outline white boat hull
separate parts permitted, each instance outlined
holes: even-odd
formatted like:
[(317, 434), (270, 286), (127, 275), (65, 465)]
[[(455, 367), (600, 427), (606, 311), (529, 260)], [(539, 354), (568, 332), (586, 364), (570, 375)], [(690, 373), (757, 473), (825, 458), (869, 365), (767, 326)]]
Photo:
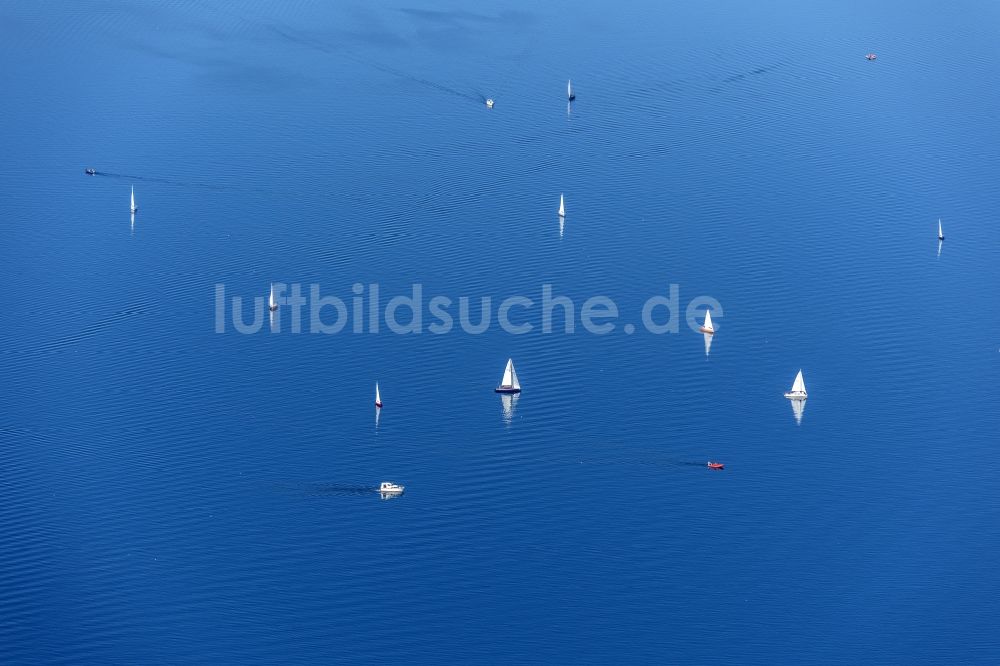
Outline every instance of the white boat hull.
[(800, 392), (787, 392), (783, 395), (788, 399), (793, 400), (807, 400), (807, 394)]

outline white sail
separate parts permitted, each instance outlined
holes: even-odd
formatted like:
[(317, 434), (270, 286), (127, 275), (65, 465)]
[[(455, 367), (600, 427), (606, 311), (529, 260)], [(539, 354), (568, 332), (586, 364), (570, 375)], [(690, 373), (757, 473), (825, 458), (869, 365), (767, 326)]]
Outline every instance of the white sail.
[(568, 80), (567, 87), (567, 94), (568, 98), (572, 99), (573, 95), (571, 85), (571, 80)]
[(711, 318), (710, 310), (706, 310), (703, 328), (708, 331), (714, 331), (714, 329)]
[(509, 388), (519, 389), (520, 387), (513, 363), (512, 359), (508, 359), (500, 386), (504, 388), (511, 387)]
[(137, 209), (135, 204), (134, 191), (134, 187), (133, 185), (131, 189), (130, 202), (130, 210), (133, 214)]
[(564, 201), (564, 197), (562, 193), (560, 196), (560, 203), (559, 207), (558, 214), (560, 217), (564, 217), (565, 215)]
[(791, 391), (791, 393), (800, 393), (805, 394), (806, 390), (803, 377), (801, 368), (794, 381)]
[(375, 393), (375, 402), (377, 406), (380, 406), (382, 403), (380, 396), (380, 394), (378, 382), (376, 382)]
[(944, 237), (943, 234), (941, 219), (939, 217), (938, 225), (939, 229), (938, 230), (938, 236), (939, 240), (943, 240)]
[(277, 306), (274, 287), (273, 282), (271, 285), (269, 299), (268, 303), (269, 305), (269, 309), (274, 310)]

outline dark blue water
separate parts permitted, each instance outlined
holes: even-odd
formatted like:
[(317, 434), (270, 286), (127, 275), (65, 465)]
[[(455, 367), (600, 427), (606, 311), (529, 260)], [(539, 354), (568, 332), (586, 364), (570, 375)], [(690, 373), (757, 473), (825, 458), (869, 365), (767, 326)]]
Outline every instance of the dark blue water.
[[(0, 661), (125, 663), (333, 661), (491, 662), (994, 663), (1000, 658), (998, 434), (1000, 179), (997, 7), (988, 3), (505, 3), (479, 7), (440, 0), (415, 8), (389, 3), (45, 3), (0, 4), (0, 217), (5, 300), (1, 344), (6, 390), (0, 425)], [(350, 304), (352, 284), (379, 284), (383, 302), (420, 282), (425, 294), (478, 299), (521, 294), (537, 302), (511, 319), (539, 325), (542, 284), (576, 302), (606, 294), (621, 311), (611, 334), (558, 333), (431, 334), (378, 333), (292, 334), (284, 307), (281, 333), (240, 334), (215, 332), (215, 285), (248, 303), (273, 281), (318, 285)], [(698, 332), (652, 335), (640, 323), (642, 303), (678, 284), (680, 307), (703, 295), (722, 304), (709, 355)], [(513, 405), (492, 393), (508, 357), (514, 357), (524, 391)], [(810, 393), (799, 424), (783, 394), (801, 367)], [(373, 489), (383, 479), (407, 485), (404, 496), (383, 500)], [(372, 401), (377, 379), (386, 405), (376, 422)], [(568, 210), (562, 233), (554, 210), (564, 191)], [(126, 205), (133, 184), (140, 209), (132, 225)], [(565, 79), (572, 78), (579, 98), (567, 111)], [(939, 216), (948, 237), (940, 249), (935, 236)]]

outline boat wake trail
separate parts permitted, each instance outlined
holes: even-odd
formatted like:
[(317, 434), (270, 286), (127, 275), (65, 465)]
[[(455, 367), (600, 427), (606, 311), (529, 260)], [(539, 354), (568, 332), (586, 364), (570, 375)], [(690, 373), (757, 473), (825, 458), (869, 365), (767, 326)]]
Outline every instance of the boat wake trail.
[(448, 86), (415, 76), (401, 70), (370, 60), (358, 58), (350, 54), (344, 54), (345, 56), (354, 61), (391, 75), (428, 87), (435, 90), (457, 96), (466, 100), (470, 100), (479, 103), (485, 103), (486, 97), (478, 93), (464, 92)]
[(180, 181), (169, 179), (154, 177), (142, 176), (101, 171), (97, 171), (92, 175), (110, 177), (120, 179), (126, 179), (132, 181), (136, 181), (165, 184), (181, 187), (196, 187), (219, 191), (226, 189), (217, 185)]
[(580, 464), (593, 464), (600, 465), (621, 464), (645, 466), (676, 467), (697, 467), (704, 468), (708, 462), (704, 461), (695, 462), (693, 461), (658, 457), (627, 457), (623, 458), (607, 459), (596, 458), (582, 459), (577, 462)]
[(301, 488), (307, 495), (366, 495), (379, 492), (379, 488), (375, 486), (352, 485), (329, 483), (308, 483)]
[(293, 34), (286, 29), (278, 26), (270, 25), (271, 30), (283, 38), (300, 46), (317, 50), (330, 55), (337, 55), (363, 66), (367, 66), (387, 74), (442, 92), (479, 103), (485, 103), (486, 96), (479, 96), (474, 92), (464, 92), (446, 85), (416, 76), (404, 71), (367, 58), (363, 58), (349, 51), (334, 49), (324, 42), (297, 34)]
[(378, 486), (364, 486), (341, 483), (313, 482), (304, 482), (300, 483), (280, 483), (273, 486), (275, 490), (310, 496), (323, 495), (365, 495), (378, 494)]

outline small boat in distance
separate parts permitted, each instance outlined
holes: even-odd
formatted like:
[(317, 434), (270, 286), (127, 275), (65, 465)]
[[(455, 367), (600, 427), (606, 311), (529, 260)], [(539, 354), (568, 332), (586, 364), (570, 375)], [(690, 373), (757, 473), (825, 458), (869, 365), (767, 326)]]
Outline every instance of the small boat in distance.
[(723, 463), (708, 461), (706, 466), (710, 469), (715, 469), (719, 470), (724, 469), (724, 465)]
[(710, 335), (714, 335), (714, 327), (712, 323), (711, 317), (710, 310), (706, 310), (705, 317), (703, 325), (699, 329), (699, 331)]
[(942, 227), (941, 220), (939, 217), (938, 226), (938, 239), (939, 241), (943, 241), (945, 237), (944, 238)]
[(519, 393), (521, 389), (513, 364), (512, 359), (508, 359), (500, 385), (494, 389), (496, 393)]
[(568, 80), (567, 87), (567, 96), (569, 101), (574, 101), (576, 97), (572, 90), (571, 84), (571, 80)]
[(494, 101), (492, 98), (488, 98), (485, 100), (485, 104), (488, 109), (492, 109), (494, 106)]
[(404, 486), (398, 485), (394, 483), (385, 481), (380, 483), (379, 492), (385, 494), (399, 494), (404, 492)]
[(875, 53), (869, 53), (865, 56), (867, 60), (872, 61), (876, 60), (877, 56)]
[(133, 213), (137, 212), (137, 207), (135, 203), (134, 190), (134, 185), (131, 189), (130, 202), (130, 212)]
[(96, 169), (88, 167), (89, 168), (85, 168), (85, 173), (88, 175), (96, 175)]
[(785, 397), (792, 400), (804, 400), (807, 398), (807, 394), (801, 368), (796, 376), (792, 387), (790, 391), (784, 394)]
[(559, 207), (558, 214), (561, 217), (565, 217), (564, 197), (562, 193), (560, 195), (560, 203)]
[(270, 291), (268, 305), (271, 312), (278, 310), (278, 303), (275, 296), (275, 290), (272, 282)]
[(382, 408), (383, 404), (380, 397), (378, 382), (376, 382), (375, 393), (375, 406), (378, 408)]

